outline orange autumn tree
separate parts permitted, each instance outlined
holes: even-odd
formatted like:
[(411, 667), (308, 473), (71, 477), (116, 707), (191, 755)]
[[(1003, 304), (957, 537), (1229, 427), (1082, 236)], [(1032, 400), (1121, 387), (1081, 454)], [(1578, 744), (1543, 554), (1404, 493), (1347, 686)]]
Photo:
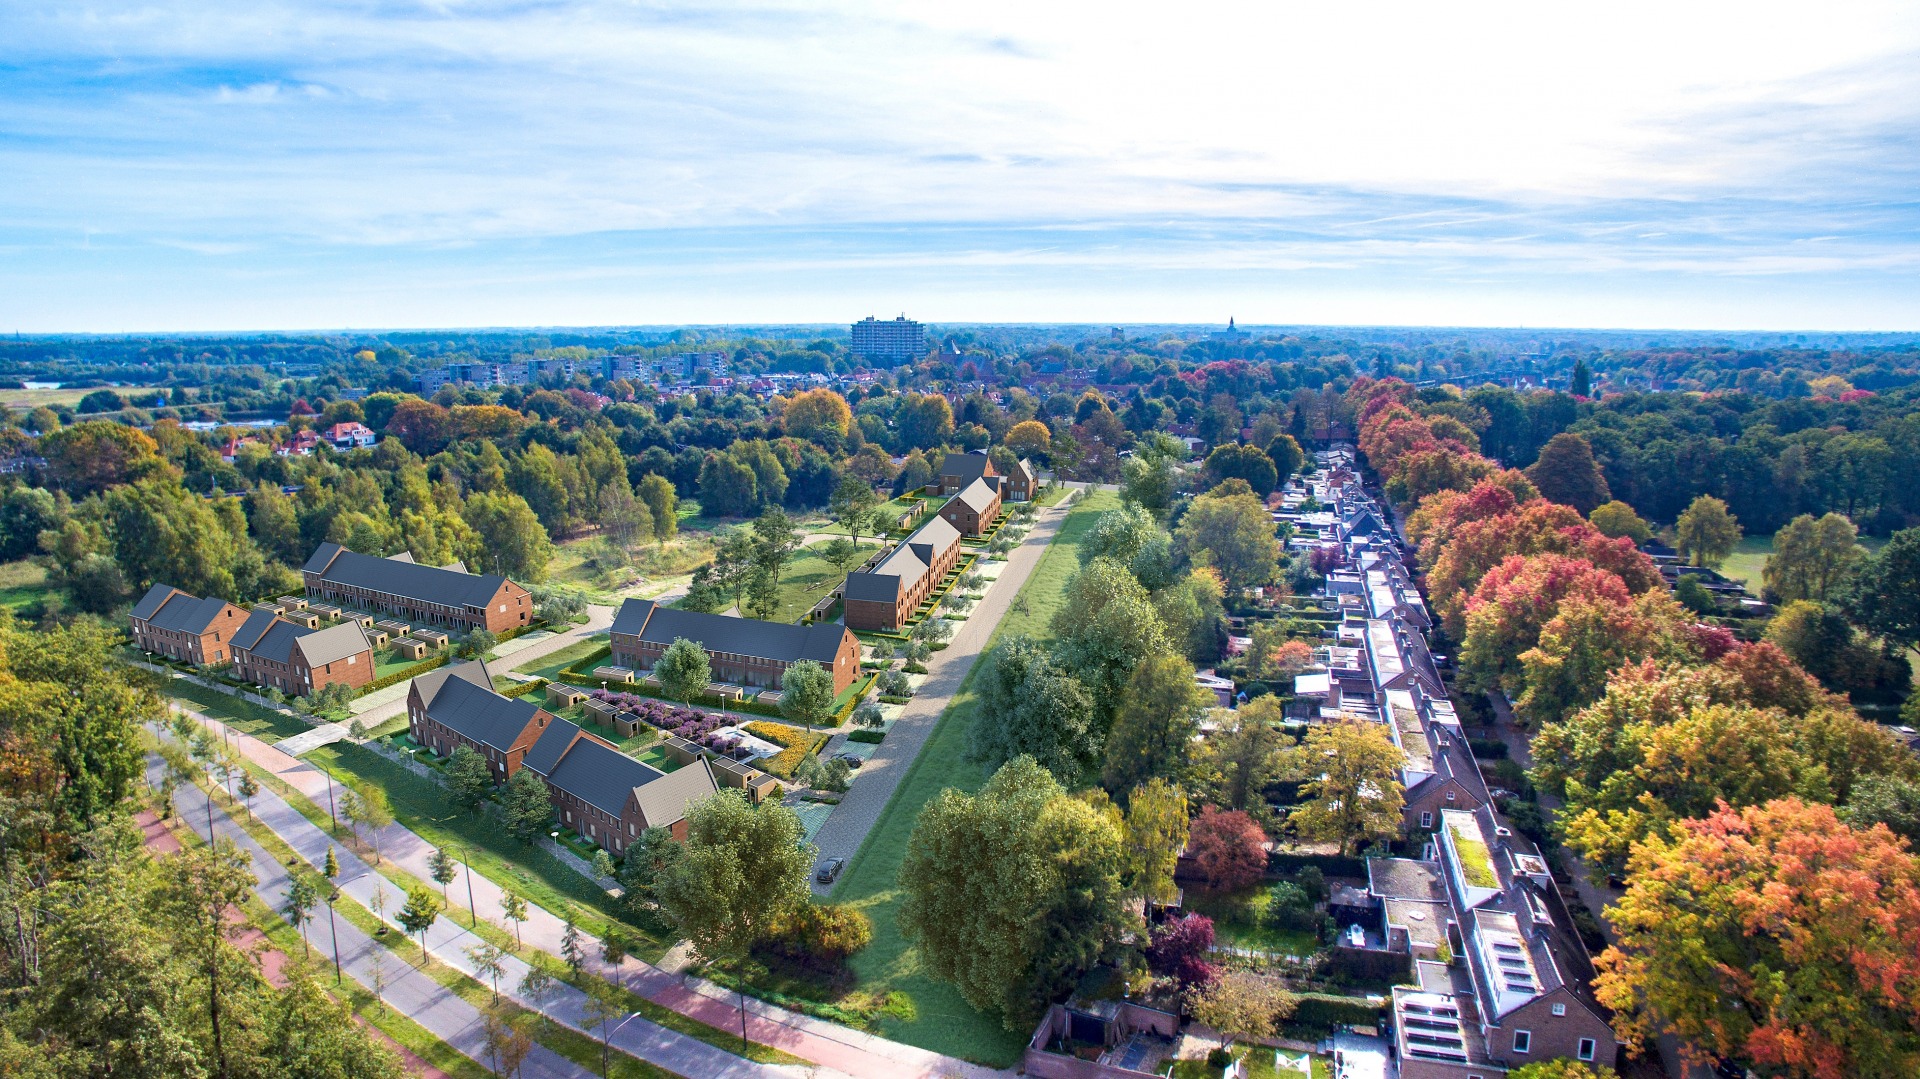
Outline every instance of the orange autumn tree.
[(1635, 849), (1631, 887), (1608, 913), (1619, 942), (1599, 957), (1595, 993), (1614, 1013), (1620, 1034), (1640, 1042), (1672, 1030), (1699, 1064), (1716, 1055), (1814, 1079), (1889, 1079), (1920, 1074), (1920, 858), (1882, 825), (1859, 831), (1840, 821), (1831, 808), (1790, 798), (1736, 810), (1723, 806), (1704, 819), (1682, 822), (1670, 840), (1654, 837)]
[(1499, 689), (1510, 696), (1518, 696), (1525, 687), (1520, 657), (1537, 643), (1543, 626), (1559, 612), (1563, 602), (1576, 597), (1626, 607), (1632, 598), (1621, 578), (1582, 559), (1550, 553), (1507, 558), (1484, 575), (1466, 605), (1466, 630), (1460, 654), (1462, 672), (1468, 687), (1476, 691)]
[(1633, 598), (1626, 606), (1611, 598), (1569, 597), (1540, 629), (1535, 645), (1518, 657), (1526, 690), (1513, 703), (1529, 726), (1555, 722), (1601, 697), (1611, 673), (1624, 666), (1651, 659), (1662, 664), (1689, 664), (1716, 659), (1731, 649), (1734, 640), (1727, 630), (1702, 625), (1664, 589), (1654, 589)]
[(1430, 602), (1445, 624), (1450, 637), (1464, 637), (1466, 604), (1483, 576), (1510, 556), (1554, 553), (1583, 559), (1619, 577), (1631, 594), (1640, 594), (1662, 583), (1657, 567), (1627, 539), (1614, 540), (1604, 536), (1571, 507), (1536, 499), (1518, 506), (1513, 511), (1490, 518), (1464, 521), (1454, 528), (1442, 552), (1430, 564), (1427, 580)]

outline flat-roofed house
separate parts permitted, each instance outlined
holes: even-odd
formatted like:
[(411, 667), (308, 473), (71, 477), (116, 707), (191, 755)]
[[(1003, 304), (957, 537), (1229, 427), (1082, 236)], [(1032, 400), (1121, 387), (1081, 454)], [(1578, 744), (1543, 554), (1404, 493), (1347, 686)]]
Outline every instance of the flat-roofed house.
[(202, 666), (215, 666), (230, 661), (232, 636), (246, 620), (246, 612), (233, 604), (217, 598), (199, 598), (167, 585), (155, 584), (134, 608), (131, 617), (132, 638), (142, 651), (164, 654), (178, 660)]
[(938, 479), (941, 495), (956, 495), (976, 481), (985, 479), (990, 487), (998, 489), (1001, 475), (985, 452), (978, 451), (960, 453), (950, 453), (946, 455), (940, 467)]
[(936, 516), (928, 519), (869, 570), (850, 574), (842, 590), (846, 625), (854, 629), (888, 632), (900, 629), (958, 561), (961, 548), (959, 530), (944, 518)]
[(718, 787), (703, 755), (667, 773), (626, 755), (607, 742), (565, 720), (555, 718), (525, 757), (524, 765), (546, 782), (559, 822), (618, 856), (649, 827), (668, 828), (675, 839), (683, 841), (687, 836), (686, 813), (690, 805), (716, 793)]
[(947, 501), (938, 514), (965, 535), (980, 536), (988, 530), (1000, 512), (1001, 497), (997, 489), (985, 480), (976, 480)]
[(637, 670), (651, 670), (672, 641), (682, 637), (700, 644), (709, 656), (714, 680), (753, 687), (778, 687), (787, 668), (803, 660), (814, 660), (833, 675), (836, 693), (843, 691), (859, 676), (859, 640), (843, 625), (828, 623), (796, 625), (675, 609), (648, 600), (626, 599), (609, 630), (613, 665)]
[(375, 680), (372, 647), (358, 622), (347, 622), (324, 629), (313, 629), (280, 617), (268, 608), (256, 608), (234, 634), (231, 651), (235, 674), (258, 685), (277, 689), (291, 696), (307, 696), (320, 689), (339, 684), (361, 689)]
[(551, 725), (560, 721), (550, 713), (526, 700), (506, 697), (492, 690), (491, 676), (483, 662), (477, 660), (432, 671), (413, 679), (408, 694), (409, 731), (414, 741), (445, 757), (461, 745), (468, 745), (487, 759), (496, 782), (504, 783), (520, 767), (525, 757)]
[(306, 595), (348, 605), (397, 612), (415, 621), (435, 622), (468, 630), (482, 628), (497, 633), (531, 624), (533, 606), (527, 590), (501, 576), (469, 574), (456, 569), (420, 565), (407, 558), (381, 558), (349, 551), (337, 543), (323, 543), (303, 567)]

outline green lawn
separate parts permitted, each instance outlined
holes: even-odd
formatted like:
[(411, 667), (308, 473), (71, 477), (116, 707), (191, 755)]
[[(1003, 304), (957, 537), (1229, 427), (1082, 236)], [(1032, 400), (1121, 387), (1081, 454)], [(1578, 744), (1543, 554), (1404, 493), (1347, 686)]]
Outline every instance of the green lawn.
[[(1771, 552), (1772, 536), (1746, 536), (1739, 543), (1734, 552), (1719, 569), (1723, 575), (1747, 584), (1756, 595), (1760, 591), (1765, 563)], [(1887, 542), (1884, 537), (1863, 535), (1858, 538), (1859, 545), (1870, 551), (1877, 551)]]
[(47, 573), (43, 567), (27, 559), (0, 564), (0, 605), (16, 610), (41, 599), (54, 589), (47, 583)]
[(607, 647), (606, 642), (599, 639), (590, 639), (576, 643), (523, 666), (513, 668), (514, 672), (546, 678), (550, 681), (561, 680), (560, 673), (577, 662), (586, 658)]
[(1222, 944), (1305, 957), (1320, 951), (1322, 946), (1316, 934), (1309, 931), (1294, 931), (1275, 928), (1265, 924), (1270, 892), (1265, 886), (1258, 886), (1240, 892), (1216, 895), (1194, 888), (1185, 892), (1185, 909), (1213, 918), (1216, 938)]
[[(935, 1051), (1003, 1068), (1017, 1061), (1031, 1031), (1007, 1031), (997, 1018), (983, 1015), (966, 1003), (955, 988), (925, 975), (894, 920), (901, 895), (894, 885), (910, 834), (922, 808), (946, 786), (976, 791), (987, 778), (981, 766), (963, 760), (965, 733), (977, 704), (968, 677), (834, 891), (834, 899), (862, 908), (873, 920), (873, 941), (851, 963), (864, 991), (879, 995), (898, 990), (912, 998), (917, 1015), (911, 1021), (883, 1015), (878, 1022), (884, 1036)], [(1064, 605), (1067, 580), (1078, 568), (1077, 547), (1099, 513), (1119, 507), (1118, 494), (1099, 492), (1077, 505), (994, 634), (1026, 633), (1045, 637), (1051, 616)]]
[[(840, 572), (819, 553), (828, 541), (821, 541), (796, 551), (783, 570), (781, 576), (779, 606), (770, 621), (788, 623), (796, 622), (841, 580)], [(857, 549), (859, 553), (849, 567), (855, 567), (880, 547), (877, 543), (862, 542)]]
[(175, 679), (167, 682), (165, 693), (193, 705), (195, 709), (238, 730), (270, 743), (308, 731), (310, 726), (297, 719), (183, 679)]

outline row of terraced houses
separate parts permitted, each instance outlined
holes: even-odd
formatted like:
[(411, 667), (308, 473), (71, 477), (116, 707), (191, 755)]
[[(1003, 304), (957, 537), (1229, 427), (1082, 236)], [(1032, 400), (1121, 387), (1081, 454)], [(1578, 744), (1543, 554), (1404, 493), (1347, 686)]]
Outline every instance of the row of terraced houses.
[(1323, 601), (1343, 616), (1318, 654), (1317, 668), (1296, 677), (1296, 716), (1312, 723), (1343, 717), (1382, 724), (1404, 755), (1405, 827), (1420, 856), (1369, 859), (1366, 892), (1349, 898), (1373, 946), (1408, 957), (1410, 978), (1392, 992), (1392, 1047), (1403, 1079), (1494, 1079), (1528, 1063), (1567, 1057), (1611, 1070), (1619, 1052), (1607, 1012), (1590, 991), (1594, 968), (1542, 851), (1508, 825), (1480, 772), (1424, 636), (1433, 623), (1408, 570), (1387, 512), (1361, 486), (1350, 449), (1320, 453), (1317, 472), (1284, 491), (1275, 519), (1293, 525), (1296, 548), (1335, 547), (1342, 563), (1327, 575)]

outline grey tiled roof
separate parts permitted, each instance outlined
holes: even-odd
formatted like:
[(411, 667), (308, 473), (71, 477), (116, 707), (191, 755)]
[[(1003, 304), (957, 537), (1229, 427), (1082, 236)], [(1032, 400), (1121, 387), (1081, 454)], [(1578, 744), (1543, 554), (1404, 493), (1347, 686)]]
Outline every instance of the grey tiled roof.
[(634, 794), (647, 827), (667, 827), (684, 818), (689, 805), (717, 793), (717, 786), (704, 757), (634, 789)]
[(255, 609), (249, 613), (246, 619), (235, 633), (231, 643), (235, 647), (252, 651), (259, 641), (278, 620), (276, 615), (266, 611)]
[(523, 759), (523, 765), (543, 777), (551, 774), (566, 752), (583, 733), (580, 727), (564, 719), (554, 718)]
[(302, 632), (297, 639), (297, 645), (309, 666), (317, 667), (369, 651), (370, 646), (358, 622), (349, 621), (329, 628)]
[(583, 738), (575, 742), (548, 776), (548, 780), (556, 787), (613, 816), (620, 816), (629, 795), (637, 788), (662, 779), (666, 774), (597, 741)]
[(510, 748), (540, 709), (526, 701), (505, 697), (462, 677), (448, 677), (442, 681), (430, 700), (425, 701), (426, 714), (432, 719), (466, 738), (504, 753)]
[(226, 601), (212, 597), (201, 599), (177, 590), (170, 590), (171, 594), (161, 603), (153, 614), (140, 616), (148, 619), (150, 624), (158, 628), (196, 634), (206, 631), (228, 605)]
[(472, 660), (464, 663), (441, 667), (415, 677), (412, 682), (413, 692), (417, 692), (422, 701), (430, 703), (444, 682), (450, 677), (464, 680), (482, 688), (491, 689), (493, 679), (483, 660)]
[(997, 490), (982, 479), (976, 479), (953, 498), (978, 513), (985, 513), (991, 506), (997, 496)]
[(506, 580), (498, 575), (475, 575), (393, 559), (364, 555), (344, 549), (339, 544), (327, 543), (317, 549), (303, 570), (319, 574), (322, 580), (452, 607), (485, 606)]
[(837, 624), (818, 623), (804, 626), (690, 611), (661, 606), (649, 600), (627, 599), (616, 614), (611, 632), (638, 635), (642, 641), (669, 646), (677, 637), (694, 641), (710, 652), (725, 652), (787, 663), (809, 658), (830, 666), (836, 658), (846, 628)]
[(132, 610), (132, 618), (151, 620), (169, 598), (177, 594), (183, 594), (171, 586), (155, 583)]
[(243, 646), (256, 657), (281, 664), (289, 664), (294, 644), (302, 629), (290, 622), (277, 618), (272, 620), (264, 634), (255, 643)]
[(960, 534), (952, 524), (935, 514), (930, 517), (871, 570), (848, 575), (843, 594), (846, 599), (894, 603), (901, 592), (918, 582), (941, 554), (959, 542)]
[(940, 468), (939, 474), (943, 481), (950, 477), (958, 477), (963, 480), (977, 480), (984, 476), (991, 459), (986, 454), (969, 452), (967, 453), (950, 453), (946, 455)]

